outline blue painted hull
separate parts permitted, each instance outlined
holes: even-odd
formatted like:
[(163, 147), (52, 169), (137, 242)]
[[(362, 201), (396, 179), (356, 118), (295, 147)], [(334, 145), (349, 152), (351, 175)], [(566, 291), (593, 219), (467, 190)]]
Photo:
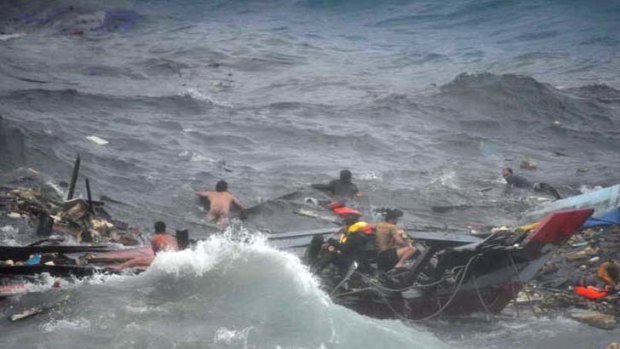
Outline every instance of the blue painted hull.
[(524, 216), (528, 221), (532, 221), (539, 220), (548, 213), (555, 211), (580, 208), (593, 208), (594, 212), (593, 217), (600, 217), (620, 206), (620, 184), (583, 194), (559, 200), (549, 203), (538, 209), (527, 212)]

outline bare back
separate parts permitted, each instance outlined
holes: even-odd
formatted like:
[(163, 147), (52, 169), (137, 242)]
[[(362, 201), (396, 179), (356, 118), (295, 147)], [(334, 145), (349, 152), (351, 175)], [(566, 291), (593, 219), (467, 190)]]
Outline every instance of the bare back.
[(383, 222), (379, 223), (375, 226), (376, 244), (376, 248), (378, 252), (381, 252), (395, 247), (395, 235), (399, 234), (398, 228), (393, 224)]
[(205, 193), (201, 193), (198, 195), (205, 197), (209, 200), (209, 204), (208, 219), (211, 220), (217, 221), (222, 224), (226, 222), (228, 218), (231, 206), (236, 205), (241, 209), (243, 209), (243, 205), (229, 192), (216, 192), (210, 191)]

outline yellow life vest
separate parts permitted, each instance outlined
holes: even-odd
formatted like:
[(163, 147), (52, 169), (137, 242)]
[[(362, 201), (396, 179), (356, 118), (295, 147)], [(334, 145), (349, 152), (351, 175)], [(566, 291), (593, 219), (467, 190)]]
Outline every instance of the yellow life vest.
[(346, 232), (342, 233), (340, 237), (340, 243), (342, 244), (346, 243), (348, 236), (349, 235), (355, 233), (360, 232), (366, 235), (371, 235), (373, 230), (372, 226), (368, 223), (363, 221), (360, 221), (353, 224), (347, 228)]

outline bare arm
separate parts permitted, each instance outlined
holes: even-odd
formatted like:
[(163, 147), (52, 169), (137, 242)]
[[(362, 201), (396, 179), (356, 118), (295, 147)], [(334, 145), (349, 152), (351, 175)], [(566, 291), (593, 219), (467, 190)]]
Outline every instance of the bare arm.
[(145, 268), (150, 266), (154, 259), (154, 256), (142, 256), (138, 257), (135, 257), (123, 263), (114, 265), (109, 268), (114, 271), (119, 272), (123, 270), (128, 268), (141, 267)]
[(247, 218), (246, 209), (245, 207), (235, 196), (231, 195), (232, 203), (239, 208), (239, 218), (243, 220), (244, 220)]
[(392, 234), (394, 240), (397, 246), (401, 247), (405, 247), (412, 246), (411, 243), (405, 240), (398, 231), (397, 229), (394, 234)]
[(232, 202), (241, 210), (245, 210), (246, 209), (245, 207), (235, 196), (231, 195)]

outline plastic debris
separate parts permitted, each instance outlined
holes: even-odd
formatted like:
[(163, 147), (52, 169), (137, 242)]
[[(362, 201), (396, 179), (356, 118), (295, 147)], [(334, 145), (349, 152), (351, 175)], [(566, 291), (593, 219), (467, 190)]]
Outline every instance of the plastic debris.
[(85, 138), (99, 145), (105, 145), (109, 143), (108, 141), (104, 139), (97, 136), (92, 135)]

